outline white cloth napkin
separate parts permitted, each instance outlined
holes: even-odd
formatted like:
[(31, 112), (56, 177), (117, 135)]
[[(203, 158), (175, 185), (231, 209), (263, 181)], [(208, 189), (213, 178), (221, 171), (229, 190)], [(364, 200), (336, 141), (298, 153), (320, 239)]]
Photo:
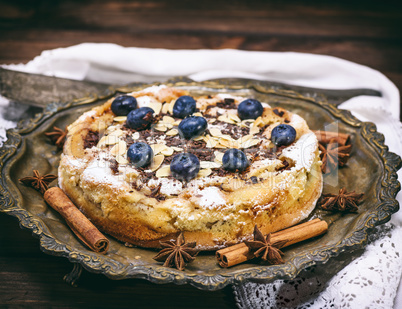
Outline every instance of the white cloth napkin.
[[(382, 97), (359, 96), (342, 103), (339, 108), (349, 109), (359, 120), (376, 122), (378, 130), (385, 135), (385, 141), (391, 151), (402, 156), (402, 127), (399, 121), (399, 91), (391, 81), (378, 71), (361, 65), (330, 56), (285, 52), (255, 52), (226, 49), (222, 50), (176, 50), (136, 48), (126, 48), (112, 44), (87, 43), (69, 47), (46, 51), (25, 65), (21, 64), (3, 66), (11, 69), (73, 79), (122, 84), (138, 81), (143, 82), (163, 81), (174, 76), (187, 76), (197, 81), (226, 77), (237, 77), (267, 80), (308, 87), (334, 89), (371, 88), (382, 92)], [(293, 282), (279, 280), (272, 284), (247, 283), (233, 288), (240, 308), (252, 307), (257, 308), (277, 308), (285, 306), (283, 300), (287, 296), (291, 307), (329, 308), (333, 303), (336, 308), (346, 304), (353, 308), (402, 308), (402, 291), (397, 292), (402, 270), (402, 215), (400, 210), (391, 220), (392, 228), (385, 232), (368, 246), (363, 254), (336, 274), (329, 272), (318, 274), (305, 272)], [(12, 124), (4, 122), (0, 117), (0, 144), (4, 135), (4, 129)], [(8, 102), (0, 100), (0, 106), (5, 106)], [(402, 200), (400, 193), (397, 201)]]

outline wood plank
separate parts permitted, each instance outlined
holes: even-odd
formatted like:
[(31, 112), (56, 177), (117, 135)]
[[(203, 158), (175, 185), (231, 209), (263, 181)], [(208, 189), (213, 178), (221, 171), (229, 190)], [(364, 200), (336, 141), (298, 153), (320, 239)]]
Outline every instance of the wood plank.
[[(154, 32), (171, 33), (190, 33), (261, 34), (265, 34), (343, 37), (393, 37), (400, 38), (401, 34), (397, 26), (401, 24), (402, 12), (391, 6), (375, 6), (375, 10), (367, 8), (368, 4), (357, 7), (341, 7), (329, 4), (325, 7), (305, 6), (292, 2), (280, 5), (262, 1), (252, 1), (248, 4), (241, 2), (230, 3), (219, 1), (208, 0), (199, 5), (192, 2), (175, 1), (169, 2), (164, 1), (142, 2), (119, 1), (111, 3), (107, 1), (85, 1), (81, 2), (67, 1), (47, 6), (31, 8), (34, 12), (29, 16), (23, 18), (23, 23), (14, 23), (13, 28), (45, 28), (51, 25), (53, 29), (70, 29), (85, 28), (93, 30), (106, 29), (117, 29), (121, 31), (132, 33)], [(5, 12), (2, 19), (8, 19)]]
[(158, 285), (139, 279), (117, 280), (111, 280), (102, 275), (90, 273), (84, 270), (78, 287), (74, 288), (70, 286), (62, 280), (63, 276), (72, 270), (72, 264), (65, 258), (51, 256), (40, 251), (38, 240), (30, 235), (29, 231), (20, 229), (15, 218), (0, 213), (0, 307), (15, 306), (38, 306), (72, 308), (80, 307), (109, 308), (126, 308), (135, 306), (135, 308), (189, 308), (189, 304), (193, 308), (231, 308), (235, 307), (231, 286), (216, 292), (202, 291), (188, 285), (179, 286), (172, 284)]

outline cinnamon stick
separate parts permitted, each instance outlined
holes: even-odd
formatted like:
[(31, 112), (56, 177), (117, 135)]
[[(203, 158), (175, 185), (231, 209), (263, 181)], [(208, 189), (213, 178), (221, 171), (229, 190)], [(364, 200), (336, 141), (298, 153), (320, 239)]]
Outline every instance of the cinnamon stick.
[(317, 138), (319, 142), (327, 144), (334, 140), (340, 145), (344, 146), (345, 145), (349, 142), (350, 136), (349, 134), (337, 132), (323, 131), (318, 130), (314, 131), (313, 129), (313, 131)]
[(56, 187), (52, 187), (44, 192), (44, 198), (51, 207), (61, 214), (71, 229), (81, 241), (94, 251), (100, 253), (104, 254), (108, 251), (109, 245), (109, 241), (80, 211), (60, 188)]
[[(328, 223), (318, 218), (313, 220), (271, 234), (271, 242), (273, 243), (283, 241), (282, 248), (320, 235), (326, 232), (328, 228)], [(249, 249), (245, 243), (241, 243), (216, 251), (216, 257), (218, 260), (218, 264), (222, 267), (230, 267), (254, 258), (253, 252)]]

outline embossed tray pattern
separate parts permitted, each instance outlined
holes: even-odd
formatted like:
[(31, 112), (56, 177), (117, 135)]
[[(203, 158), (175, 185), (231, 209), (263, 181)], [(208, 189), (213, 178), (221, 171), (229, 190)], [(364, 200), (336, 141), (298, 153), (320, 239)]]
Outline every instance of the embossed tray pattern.
[(347, 166), (334, 173), (324, 176), (324, 192), (336, 192), (341, 187), (365, 193), (365, 198), (357, 214), (336, 214), (316, 209), (312, 215), (326, 220), (330, 225), (328, 233), (321, 237), (285, 248), (285, 265), (266, 265), (252, 261), (227, 269), (219, 268), (213, 253), (202, 253), (182, 271), (164, 267), (152, 259), (156, 252), (148, 249), (130, 248), (110, 237), (110, 251), (105, 255), (94, 253), (83, 246), (70, 230), (59, 214), (48, 207), (39, 193), (20, 184), (17, 179), (31, 174), (32, 169), (37, 169), (42, 173), (57, 173), (60, 152), (43, 134), (54, 126), (63, 127), (75, 120), (80, 114), (94, 106), (102, 103), (117, 92), (129, 92), (138, 89), (139, 85), (110, 89), (101, 96), (94, 95), (65, 103), (48, 105), (45, 111), (30, 120), (19, 123), (18, 127), (7, 132), (8, 140), (0, 150), (1, 165), (0, 198), (0, 210), (19, 219), (21, 227), (29, 229), (40, 241), (40, 247), (45, 253), (68, 258), (71, 262), (80, 264), (89, 271), (103, 274), (112, 279), (142, 278), (157, 283), (190, 284), (198, 288), (208, 290), (217, 290), (227, 285), (249, 280), (255, 280), (267, 282), (280, 278), (290, 279), (295, 277), (300, 271), (315, 264), (327, 262), (330, 258), (338, 255), (342, 252), (364, 247), (367, 242), (369, 233), (375, 226), (385, 223), (400, 208), (395, 197), (400, 188), (396, 172), (401, 166), (401, 158), (388, 150), (382, 134), (377, 132), (375, 124), (359, 121), (347, 111), (338, 109), (327, 101), (326, 97), (316, 92), (302, 94), (289, 90), (281, 89), (267, 82), (242, 79), (224, 79), (201, 82), (176, 79), (167, 83), (171, 86), (180, 87), (188, 90), (195, 94), (205, 94), (220, 91), (254, 97), (268, 103), (272, 106), (281, 106), (304, 117), (312, 129), (330, 130), (337, 129), (342, 132), (351, 134), (353, 149)]

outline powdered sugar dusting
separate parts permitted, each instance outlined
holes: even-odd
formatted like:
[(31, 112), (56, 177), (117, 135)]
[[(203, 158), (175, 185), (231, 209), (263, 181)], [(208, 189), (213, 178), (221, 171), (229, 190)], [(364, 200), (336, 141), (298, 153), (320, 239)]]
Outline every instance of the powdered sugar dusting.
[(199, 206), (204, 208), (211, 209), (217, 208), (217, 207), (225, 205), (227, 203), (223, 195), (217, 187), (212, 186), (210, 187), (204, 188), (204, 189), (198, 192), (196, 201)]
[(179, 195), (183, 190), (183, 183), (175, 179), (164, 178), (160, 178), (158, 179), (152, 179), (148, 181), (148, 186), (151, 187), (155, 187), (161, 184), (160, 193), (161, 193), (168, 196), (175, 195)]
[(87, 167), (83, 172), (81, 176), (81, 180), (85, 182), (86, 181), (92, 182), (98, 184), (104, 184), (109, 185), (114, 188), (121, 188), (127, 185), (122, 177), (117, 177), (113, 175), (109, 166), (109, 162), (104, 159), (101, 155), (98, 159), (96, 159), (89, 163)]
[(149, 96), (140, 96), (136, 98), (138, 106), (138, 108), (150, 106), (152, 103), (156, 103), (160, 102), (153, 97)]
[(314, 161), (315, 157), (315, 151), (318, 146), (318, 142), (317, 138), (314, 133), (310, 132), (305, 134), (298, 139), (294, 144), (282, 150), (282, 156), (290, 159), (294, 161), (296, 170), (301, 170), (299, 169), (305, 168), (309, 172)]

